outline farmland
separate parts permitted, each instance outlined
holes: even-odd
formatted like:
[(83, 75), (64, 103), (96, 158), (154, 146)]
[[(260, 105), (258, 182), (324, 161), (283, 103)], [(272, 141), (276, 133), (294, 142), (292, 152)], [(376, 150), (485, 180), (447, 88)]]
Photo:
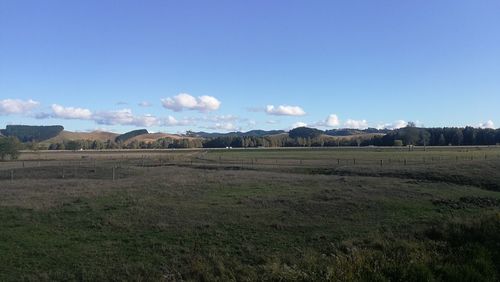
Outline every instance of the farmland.
[(50, 281), (55, 280), (153, 280), (157, 281), (226, 280), (378, 281), (443, 280), (493, 281), (500, 278), (498, 263), (500, 256), (500, 147), (417, 147), (411, 151), (405, 148), (356, 148), (199, 150), (55, 151), (23, 152), (18, 161), (0, 162), (0, 280)]

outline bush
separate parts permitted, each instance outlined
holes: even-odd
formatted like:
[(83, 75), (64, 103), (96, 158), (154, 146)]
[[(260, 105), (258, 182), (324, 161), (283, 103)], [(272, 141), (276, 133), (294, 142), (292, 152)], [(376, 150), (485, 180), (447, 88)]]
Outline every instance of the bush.
[(17, 159), (20, 153), (19, 151), (21, 148), (21, 144), (17, 138), (13, 137), (3, 137), (5, 138), (0, 138), (0, 159), (2, 160), (6, 160), (8, 156), (8, 158), (12, 159), (10, 160)]
[(394, 146), (401, 147), (403, 146), (403, 141), (401, 140), (394, 140)]

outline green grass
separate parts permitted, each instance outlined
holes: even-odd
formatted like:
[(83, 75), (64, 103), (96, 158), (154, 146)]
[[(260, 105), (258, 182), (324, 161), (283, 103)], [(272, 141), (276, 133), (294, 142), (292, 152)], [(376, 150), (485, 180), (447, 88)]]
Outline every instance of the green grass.
[[(25, 169), (20, 163), (0, 163), (0, 281), (51, 281), (56, 280), (99, 281), (103, 280), (176, 281), (229, 281), (285, 281), (290, 280), (313, 281), (494, 281), (499, 278), (500, 194), (495, 187), (500, 183), (498, 150), (483, 148), (489, 158), (457, 161), (454, 156), (480, 149), (444, 149), (430, 151), (402, 152), (395, 149), (273, 150), (176, 151), (176, 160), (167, 152), (156, 152), (145, 157), (135, 155), (126, 157), (111, 153), (101, 158), (96, 154), (82, 160), (82, 152), (68, 153), (62, 158), (46, 155), (40, 165), (30, 166), (31, 159), (24, 155)], [(395, 159), (401, 155), (438, 156), (452, 160), (402, 165), (369, 165), (381, 157)], [(356, 157), (360, 162), (337, 165), (338, 155), (346, 159)], [(11, 184), (8, 173), (13, 167), (17, 178)], [(70, 171), (63, 180), (60, 173), (64, 165)], [(117, 166), (117, 179), (112, 181), (111, 168)]]

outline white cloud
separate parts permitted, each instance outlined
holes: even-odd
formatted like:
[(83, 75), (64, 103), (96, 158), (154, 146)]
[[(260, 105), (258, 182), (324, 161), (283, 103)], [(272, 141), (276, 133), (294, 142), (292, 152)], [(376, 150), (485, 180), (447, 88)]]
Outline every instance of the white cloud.
[(216, 130), (231, 131), (235, 131), (239, 130), (239, 128), (231, 122), (223, 122), (221, 123), (217, 123), (210, 127), (208, 128), (211, 129)]
[(336, 114), (332, 114), (326, 119), (325, 124), (326, 126), (331, 127), (336, 127), (340, 125), (340, 121), (337, 115)]
[(143, 107), (150, 107), (153, 105), (149, 102), (147, 101), (143, 101), (139, 103), (138, 102), (138, 106)]
[(94, 115), (93, 118), (96, 123), (104, 125), (127, 125), (142, 126), (147, 127), (159, 125), (160, 123), (159, 119), (152, 115), (136, 116), (133, 115), (132, 110), (128, 109), (124, 109), (116, 111), (101, 112)]
[(179, 125), (179, 121), (172, 116), (169, 116), (164, 120), (163, 125), (168, 126), (175, 126)]
[(491, 120), (489, 120), (485, 122), (478, 125), (478, 127), (485, 129), (495, 129), (495, 126), (493, 121)]
[(329, 128), (338, 127), (340, 124), (340, 120), (336, 114), (330, 114), (325, 120), (316, 122), (310, 125), (310, 126), (315, 127), (331, 127)]
[(30, 111), (35, 108), (39, 106), (40, 103), (31, 99), (24, 101), (26, 100), (14, 99), (3, 99), (5, 100), (0, 100), (0, 115), (18, 114), (22, 114)]
[(64, 107), (60, 105), (56, 104), (52, 104), (53, 117), (57, 118), (68, 119), (79, 119), (88, 120), (92, 119), (93, 114), (90, 110), (82, 108), (68, 107)]
[(344, 124), (344, 125), (346, 128), (355, 129), (364, 129), (368, 128), (368, 122), (365, 120), (356, 120), (348, 119)]
[(194, 120), (192, 119), (186, 119), (178, 120), (174, 117), (172, 116), (168, 116), (167, 118), (163, 120), (162, 125), (165, 126), (183, 126), (192, 125), (194, 124)]
[(217, 115), (213, 116), (207, 116), (202, 119), (206, 121), (217, 122), (235, 122), (240, 120), (241, 119), (237, 116), (233, 115)]
[(298, 122), (294, 123), (291, 127), (291, 129), (293, 129), (301, 127), (306, 127), (308, 126), (307, 123), (301, 122)]
[(155, 126), (160, 124), (159, 120), (154, 116), (150, 115), (144, 115), (142, 116), (134, 116), (133, 121), (130, 125), (140, 126), (147, 127)]
[(276, 107), (273, 105), (268, 105), (265, 110), (267, 114), (272, 115), (293, 116), (302, 116), (306, 114), (306, 113), (301, 107), (297, 106), (279, 105), (281, 106)]
[(403, 120), (398, 120), (392, 123), (382, 124), (381, 124), (377, 126), (377, 129), (386, 129), (393, 130), (403, 128), (407, 126), (408, 124), (409, 123)]
[(196, 98), (186, 93), (181, 93), (171, 98), (161, 99), (163, 107), (178, 112), (184, 110), (196, 110), (202, 112), (214, 111), (219, 109), (221, 102), (214, 97), (210, 96), (201, 96)]
[(41, 112), (37, 113), (33, 116), (37, 119), (46, 119), (52, 117), (52, 114), (44, 112)]

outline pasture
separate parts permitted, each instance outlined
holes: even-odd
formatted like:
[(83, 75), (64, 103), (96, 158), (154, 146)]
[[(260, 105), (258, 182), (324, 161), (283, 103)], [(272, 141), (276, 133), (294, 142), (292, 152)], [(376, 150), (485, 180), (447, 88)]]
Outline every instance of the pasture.
[(453, 147), (419, 148), (410, 151), (406, 148), (253, 149), (43, 152), (24, 152), (18, 161), (0, 163), (0, 281), (49, 281), (58, 280), (97, 281), (107, 280), (164, 281), (436, 281), (494, 281), (500, 278), (500, 151), (500, 147)]

